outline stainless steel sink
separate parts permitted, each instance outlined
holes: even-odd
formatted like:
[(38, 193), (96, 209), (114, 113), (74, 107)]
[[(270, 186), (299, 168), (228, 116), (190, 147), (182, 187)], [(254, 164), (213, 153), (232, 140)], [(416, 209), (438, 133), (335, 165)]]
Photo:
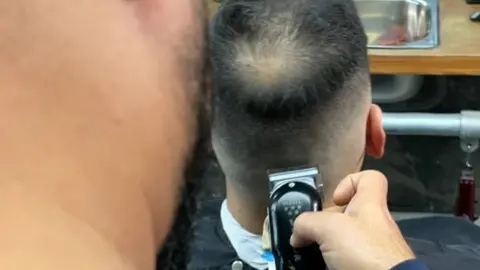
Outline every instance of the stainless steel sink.
[(439, 35), (438, 0), (355, 0), (358, 12), (369, 39), (369, 43), (368, 47), (378, 49), (382, 48), (391, 49), (396, 48), (400, 49), (413, 48), (433, 48), (438, 46), (439, 42)]

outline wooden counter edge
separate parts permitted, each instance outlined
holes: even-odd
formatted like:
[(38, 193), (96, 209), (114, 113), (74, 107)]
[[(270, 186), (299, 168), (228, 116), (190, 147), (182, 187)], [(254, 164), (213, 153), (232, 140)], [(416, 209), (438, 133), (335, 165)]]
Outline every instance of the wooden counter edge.
[(436, 56), (426, 56), (384, 55), (373, 55), (369, 55), (371, 73), (378, 74), (412, 74), (435, 75), (480, 75), (480, 57), (458, 56), (446, 56), (442, 55)]

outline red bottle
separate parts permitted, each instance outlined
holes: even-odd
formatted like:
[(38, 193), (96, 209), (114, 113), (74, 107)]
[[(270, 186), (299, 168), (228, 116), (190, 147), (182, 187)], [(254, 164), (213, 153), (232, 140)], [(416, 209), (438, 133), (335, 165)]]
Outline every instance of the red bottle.
[(471, 165), (467, 162), (465, 169), (461, 173), (458, 190), (458, 194), (455, 214), (456, 216), (467, 217), (472, 221), (474, 221), (478, 218), (475, 212), (475, 206), (476, 202), (475, 193), (475, 184), (474, 171)]

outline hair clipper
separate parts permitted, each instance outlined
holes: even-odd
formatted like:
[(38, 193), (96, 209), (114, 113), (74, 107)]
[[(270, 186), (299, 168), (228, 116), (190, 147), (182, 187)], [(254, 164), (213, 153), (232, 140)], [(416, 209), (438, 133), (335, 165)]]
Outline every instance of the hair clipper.
[(326, 269), (327, 268), (318, 245), (316, 244), (301, 248), (293, 248), (290, 244), (290, 239), (295, 219), (302, 213), (308, 211), (322, 211), (323, 187), (320, 180), (317, 185), (317, 179), (319, 176), (319, 172), (317, 168), (303, 168), (279, 171), (268, 171), (269, 180), (270, 198), (268, 213), (270, 232), (271, 250), (274, 255), (276, 270), (294, 270)]

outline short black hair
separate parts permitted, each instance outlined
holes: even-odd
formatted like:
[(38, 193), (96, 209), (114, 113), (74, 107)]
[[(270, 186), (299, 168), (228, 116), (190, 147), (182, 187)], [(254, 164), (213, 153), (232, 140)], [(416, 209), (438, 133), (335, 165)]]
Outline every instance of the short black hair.
[[(258, 178), (266, 177), (265, 169), (304, 165), (318, 162), (311, 158), (311, 146), (319, 143), (329, 143), (325, 138), (332, 135), (319, 135), (316, 130), (320, 124), (327, 129), (332, 128), (332, 121), (339, 120), (339, 115), (351, 115), (362, 93), (368, 93), (368, 70), (367, 38), (353, 2), (349, 0), (225, 0), (222, 4), (211, 25), (211, 43), (213, 102), (213, 134), (219, 161), (229, 180), (242, 180), (242, 186), (248, 186), (248, 180), (258, 184)], [(363, 86), (360, 81), (367, 81)]]

